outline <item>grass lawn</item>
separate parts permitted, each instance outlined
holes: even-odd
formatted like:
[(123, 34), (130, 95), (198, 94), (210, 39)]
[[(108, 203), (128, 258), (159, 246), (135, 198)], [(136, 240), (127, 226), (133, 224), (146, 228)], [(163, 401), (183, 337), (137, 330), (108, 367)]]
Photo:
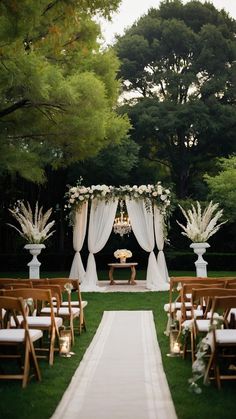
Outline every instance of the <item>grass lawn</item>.
[[(188, 392), (188, 380), (191, 376), (191, 361), (178, 358), (172, 358), (165, 356), (169, 351), (169, 340), (163, 333), (166, 326), (166, 314), (163, 309), (163, 305), (168, 299), (168, 292), (150, 292), (146, 293), (83, 293), (83, 299), (89, 300), (86, 309), (87, 332), (77, 337), (73, 348), (75, 355), (70, 358), (61, 358), (56, 355), (54, 366), (50, 368), (46, 361), (39, 360), (43, 380), (39, 384), (33, 379), (25, 390), (22, 390), (20, 382), (8, 381), (0, 381), (0, 417), (10, 419), (30, 419), (45, 419), (50, 418), (69, 383), (74, 372), (83, 356), (85, 351), (94, 335), (99, 324), (104, 310), (153, 310), (158, 339), (162, 354), (164, 367), (177, 413), (179, 419), (223, 419), (232, 419), (235, 408), (235, 400), (236, 382), (225, 382), (219, 392), (213, 383), (208, 387), (203, 387), (203, 394), (197, 395)], [(226, 276), (225, 272), (218, 272), (218, 276)], [(228, 276), (232, 276), (236, 273), (230, 272)], [(183, 275), (182, 271), (179, 275)]]

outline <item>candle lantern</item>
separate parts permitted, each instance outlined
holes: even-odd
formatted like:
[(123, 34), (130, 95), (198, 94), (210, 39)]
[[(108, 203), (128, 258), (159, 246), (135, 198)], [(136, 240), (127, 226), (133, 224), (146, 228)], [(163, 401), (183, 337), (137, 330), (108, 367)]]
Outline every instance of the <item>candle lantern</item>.
[(64, 357), (70, 357), (72, 335), (71, 337), (71, 329), (62, 329), (60, 332), (59, 347), (60, 355)]
[(171, 357), (180, 356), (181, 352), (181, 346), (179, 340), (179, 330), (177, 329), (170, 328), (169, 336), (170, 344), (170, 353), (166, 355)]

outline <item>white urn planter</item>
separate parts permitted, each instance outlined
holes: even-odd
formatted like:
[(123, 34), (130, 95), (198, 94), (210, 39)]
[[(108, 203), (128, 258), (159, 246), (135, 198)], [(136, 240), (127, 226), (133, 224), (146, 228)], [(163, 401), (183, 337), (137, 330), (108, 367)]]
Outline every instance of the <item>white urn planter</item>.
[(190, 246), (193, 250), (198, 256), (198, 258), (195, 263), (196, 269), (196, 276), (199, 277), (207, 277), (207, 266), (208, 262), (205, 261), (202, 256), (206, 251), (206, 249), (210, 247), (210, 246), (208, 243), (204, 242), (202, 243), (192, 243)]
[(29, 267), (29, 278), (32, 279), (39, 279), (40, 277), (40, 268), (41, 264), (38, 260), (37, 257), (41, 252), (41, 250), (45, 248), (45, 245), (43, 244), (39, 244), (31, 243), (24, 246), (25, 249), (28, 250), (33, 257), (31, 261), (27, 264)]

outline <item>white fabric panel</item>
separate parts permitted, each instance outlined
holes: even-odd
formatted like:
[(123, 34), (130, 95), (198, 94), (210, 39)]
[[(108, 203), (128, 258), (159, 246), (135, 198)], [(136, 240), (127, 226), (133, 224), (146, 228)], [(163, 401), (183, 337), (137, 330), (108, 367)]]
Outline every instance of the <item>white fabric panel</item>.
[(152, 209), (148, 210), (145, 206), (145, 201), (140, 199), (138, 200), (131, 200), (127, 198), (126, 203), (128, 214), (130, 219), (133, 232), (140, 246), (146, 251), (150, 253), (148, 260), (147, 272), (146, 279), (146, 285), (147, 289), (154, 291), (158, 291), (165, 290), (169, 289), (169, 285), (163, 279), (159, 268), (153, 251), (155, 246), (154, 233), (153, 217), (153, 213)]
[(153, 252), (154, 247), (155, 243), (154, 239), (153, 220), (153, 213), (151, 208), (148, 212), (145, 206), (145, 201), (140, 199), (138, 200), (131, 200), (128, 198), (126, 198), (126, 205), (132, 228), (134, 234), (140, 246), (146, 251), (150, 253), (148, 260), (147, 272), (146, 277), (146, 287), (151, 290), (154, 290), (154, 286), (153, 281), (157, 274), (157, 266), (155, 256)]
[(79, 279), (82, 284), (85, 276), (85, 270), (82, 261), (80, 253), (81, 249), (82, 249), (85, 237), (87, 224), (88, 202), (89, 201), (85, 201), (79, 210), (77, 210), (75, 217), (75, 224), (73, 230), (73, 246), (76, 253), (73, 260), (70, 272), (69, 278)]
[(86, 272), (84, 280), (81, 286), (81, 290), (92, 291), (102, 291), (97, 285), (98, 278), (97, 275), (96, 264), (94, 254), (100, 251), (105, 245), (110, 235), (112, 230), (117, 208), (118, 202), (118, 198), (113, 201), (106, 202), (93, 199), (91, 207), (89, 224), (88, 239), (88, 245), (89, 253)]
[(126, 205), (131, 224), (133, 232), (139, 244), (144, 250), (148, 252), (152, 252), (155, 244), (154, 240), (153, 221), (153, 213), (151, 208), (149, 213), (145, 207), (145, 201), (140, 199), (138, 200), (131, 200), (128, 198), (126, 198)]
[(169, 276), (166, 263), (165, 256), (163, 251), (164, 245), (164, 240), (163, 221), (163, 217), (160, 211), (156, 205), (154, 205), (154, 228), (157, 247), (159, 252), (158, 251), (157, 262), (158, 267), (161, 277), (161, 284), (159, 284), (159, 286), (163, 285), (163, 290), (168, 289), (169, 289), (169, 285), (167, 288), (166, 283), (168, 284), (169, 282)]

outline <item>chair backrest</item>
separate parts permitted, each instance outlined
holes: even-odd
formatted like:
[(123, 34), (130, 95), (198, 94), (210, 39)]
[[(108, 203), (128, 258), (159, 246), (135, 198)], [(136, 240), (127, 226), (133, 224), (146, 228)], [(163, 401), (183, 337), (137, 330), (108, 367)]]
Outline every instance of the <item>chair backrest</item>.
[[(67, 284), (71, 284), (73, 288), (74, 289), (72, 290), (77, 292), (77, 297), (79, 302), (79, 306), (82, 310), (82, 299), (80, 289), (80, 284), (78, 279), (64, 278), (50, 278), (49, 281), (50, 284), (56, 284), (60, 286), (61, 288), (62, 293), (64, 293), (66, 290), (66, 286)], [(71, 295), (68, 291), (68, 298), (69, 306), (70, 308)]]
[[(10, 320), (12, 316), (16, 322), (16, 325), (19, 326), (19, 322), (18, 322), (16, 317), (16, 313), (20, 313), (23, 317), (23, 326), (25, 330), (28, 330), (28, 325), (25, 313), (24, 301), (22, 297), (2, 296), (0, 296), (0, 328), (3, 328), (10, 327)], [(1, 314), (4, 313), (4, 316)]]
[(6, 284), (15, 283), (24, 283), (28, 282), (25, 280), (14, 278), (0, 278), (0, 288), (4, 288), (4, 286), (8, 285)]
[(231, 296), (236, 295), (236, 290), (230, 290), (226, 288), (222, 288), (218, 287), (219, 288), (213, 287), (210, 287), (206, 288), (197, 288), (199, 289), (193, 288), (192, 291), (192, 305), (197, 304), (204, 299), (205, 303), (205, 308), (206, 314), (212, 310), (212, 302), (214, 297), (221, 296)]
[(1, 284), (1, 288), (9, 289), (26, 288), (32, 288), (32, 283), (31, 281), (27, 282), (22, 282), (19, 281), (15, 282), (10, 282), (5, 284)]
[(42, 279), (31, 279), (31, 282), (34, 284), (43, 285), (49, 283), (47, 278), (42, 278), (44, 279), (40, 278)]
[(229, 289), (236, 289), (236, 280), (235, 282), (233, 281), (231, 282), (230, 280), (228, 283), (227, 281), (226, 288)]
[(56, 284), (61, 286), (63, 292), (65, 290), (64, 286), (69, 283), (70, 284), (72, 284), (74, 290), (78, 289), (77, 288), (78, 279), (64, 278), (58, 278), (54, 277), (56, 278), (48, 278), (48, 282), (51, 284)]
[(60, 307), (62, 302), (62, 297), (61, 290), (60, 286), (56, 285), (46, 284), (41, 284), (33, 283), (33, 288), (38, 290), (43, 289), (50, 290), (51, 294), (51, 297), (55, 299), (54, 301), (56, 301), (57, 305), (57, 307), (58, 311)]
[(232, 308), (236, 308), (236, 295), (230, 296), (217, 296), (213, 298), (212, 305), (212, 311), (211, 322), (213, 322), (214, 318), (214, 313), (217, 312), (221, 311), (223, 312), (224, 320), (226, 321), (230, 311)]
[(53, 310), (52, 299), (51, 290), (49, 289), (26, 288), (21, 289), (7, 290), (3, 290), (3, 295), (6, 296), (11, 296), (17, 298), (22, 297), (26, 302), (28, 299), (32, 299), (34, 301), (34, 305), (37, 310), (38, 314), (40, 309), (40, 308), (44, 303), (48, 303), (51, 309), (51, 317), (54, 322), (54, 314)]

